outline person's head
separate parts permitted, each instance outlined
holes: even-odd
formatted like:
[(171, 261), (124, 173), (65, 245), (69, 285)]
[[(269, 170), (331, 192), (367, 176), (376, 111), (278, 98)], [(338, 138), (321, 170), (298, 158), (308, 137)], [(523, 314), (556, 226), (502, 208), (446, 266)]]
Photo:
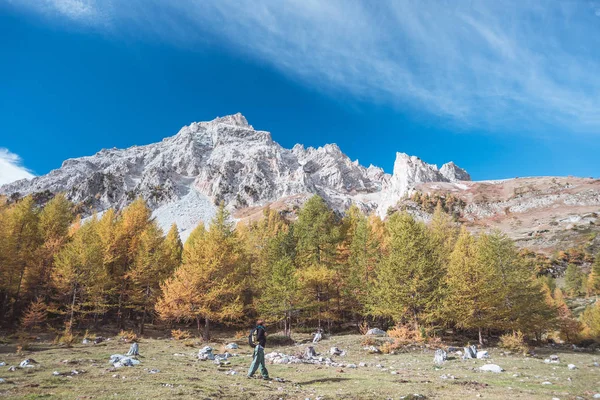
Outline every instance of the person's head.
[(258, 319), (256, 323), (258, 325), (264, 325), (264, 320), (260, 319)]

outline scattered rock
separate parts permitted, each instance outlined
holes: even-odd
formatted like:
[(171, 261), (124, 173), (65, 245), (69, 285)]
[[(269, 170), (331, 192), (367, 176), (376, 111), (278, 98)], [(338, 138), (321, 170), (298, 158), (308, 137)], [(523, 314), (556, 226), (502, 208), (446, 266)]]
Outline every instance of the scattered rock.
[(61, 373), (57, 371), (53, 371), (52, 375), (55, 376), (59, 376), (63, 375)]
[(138, 356), (139, 354), (139, 346), (137, 342), (133, 343), (132, 343), (129, 350), (127, 354), (127, 356)]
[(16, 371), (16, 367), (14, 366), (10, 366), (8, 369), (9, 372), (14, 372)]
[(371, 328), (373, 329), (369, 329), (366, 333), (366, 335), (373, 336), (387, 336), (387, 333), (384, 331), (378, 328)]
[(471, 345), (473, 346), (465, 347), (464, 348), (464, 353), (462, 358), (465, 359), (469, 359), (476, 358), (477, 356), (477, 349), (475, 345)]
[(368, 364), (364, 362), (360, 362), (358, 366), (361, 367), (367, 367)]
[(552, 383), (548, 381), (545, 381), (540, 384), (544, 385), (552, 385)]
[(573, 364), (568, 364), (568, 369), (570, 370), (574, 370), (578, 368)]
[(313, 343), (316, 343), (322, 340), (322, 331), (320, 330), (314, 334)]
[(33, 364), (38, 364), (35, 360), (31, 359), (26, 359), (22, 361), (19, 366), (21, 368), (33, 368), (36, 366)]
[(125, 366), (129, 367), (133, 366), (141, 364), (140, 363), (140, 361), (131, 357), (129, 357), (124, 355), (116, 354), (115, 354), (110, 356), (110, 360), (109, 362), (116, 368), (124, 367)]
[(477, 351), (476, 356), (477, 359), (486, 359), (490, 358), (490, 357), (487, 351), (480, 350), (482, 351)]
[(545, 359), (545, 362), (548, 363), (560, 363), (560, 359), (559, 359), (558, 355), (550, 355), (548, 359)]
[(457, 379), (454, 377), (456, 376), (450, 375), (443, 374), (445, 375), (441, 375), (440, 378), (446, 380), (453, 380)]
[(382, 351), (378, 348), (374, 346), (368, 346), (363, 349), (366, 350), (371, 354), (380, 354), (381, 352)]
[(394, 370), (390, 372), (392, 375), (397, 375), (398, 373), (398, 372)]
[(227, 371), (226, 374), (227, 375), (232, 375), (232, 376), (237, 374), (237, 371), (233, 370), (229, 370), (231, 371)]
[(5, 362), (0, 362), (0, 367), (3, 366), (7, 365), (6, 364)]
[(317, 357), (317, 354), (313, 346), (308, 346), (305, 351), (304, 356), (305, 358), (309, 359), (315, 357)]
[(505, 371), (501, 367), (495, 364), (487, 364), (482, 366), (478, 369), (481, 371), (498, 373)]
[(0, 384), (6, 383), (6, 380), (2, 378), (0, 378)]
[(239, 347), (237, 343), (232, 343), (234, 342), (227, 344), (226, 347), (228, 349), (239, 349)]
[(440, 365), (444, 363), (447, 359), (447, 352), (441, 349), (437, 349), (435, 352), (434, 359), (434, 363), (438, 365)]
[(594, 394), (593, 398), (598, 399), (600, 399), (600, 393), (595, 393), (597, 394)]
[(94, 344), (98, 344), (106, 340), (110, 340), (110, 338), (108, 339), (104, 339), (106, 338), (99, 336), (101, 337), (96, 337), (93, 342)]
[(199, 350), (198, 355), (198, 359), (203, 361), (208, 360), (214, 360), (215, 358), (214, 354), (212, 353), (213, 349), (209, 346), (206, 346)]
[(85, 345), (92, 343), (89, 339), (85, 338), (82, 340), (82, 344)]
[(150, 372), (148, 373), (155, 374), (160, 372), (160, 370), (158, 369), (152, 369), (148, 371)]
[(353, 363), (349, 364), (345, 367), (353, 369), (357, 368), (356, 364), (351, 364)]
[(340, 356), (345, 354), (346, 353), (336, 347), (331, 347), (330, 350), (330, 355)]

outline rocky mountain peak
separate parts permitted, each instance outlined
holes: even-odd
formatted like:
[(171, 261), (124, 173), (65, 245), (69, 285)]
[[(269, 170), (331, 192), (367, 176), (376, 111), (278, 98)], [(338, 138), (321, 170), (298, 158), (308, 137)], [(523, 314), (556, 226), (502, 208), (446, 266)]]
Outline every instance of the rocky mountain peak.
[(248, 209), (276, 202), (296, 201), (318, 193), (336, 209), (342, 212), (353, 203), (368, 211), (378, 210), (382, 214), (415, 187), (417, 183), (426, 182), (459, 180), (469, 176), (465, 171), (450, 163), (445, 165), (442, 172), (435, 166), (403, 153), (397, 154), (393, 175), (386, 174), (382, 169), (374, 166), (366, 168), (357, 161), (352, 161), (335, 143), (316, 148), (297, 145), (288, 150), (273, 141), (269, 132), (255, 130), (242, 114), (238, 113), (205, 122), (195, 122), (183, 127), (176, 135), (153, 144), (122, 149), (105, 149), (92, 156), (66, 160), (60, 168), (46, 175), (1, 186), (0, 193), (25, 195), (38, 192), (65, 192), (72, 201), (83, 204), (86, 210), (100, 212), (110, 207), (122, 208), (139, 196), (146, 199), (159, 223), (165, 230), (175, 221), (185, 237), (199, 222), (209, 220), (222, 200), (231, 211)]

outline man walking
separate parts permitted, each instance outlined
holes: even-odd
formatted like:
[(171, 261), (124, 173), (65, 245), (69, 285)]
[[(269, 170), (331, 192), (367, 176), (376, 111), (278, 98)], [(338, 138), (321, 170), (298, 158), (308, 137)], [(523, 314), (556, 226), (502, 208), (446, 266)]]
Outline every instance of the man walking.
[[(264, 350), (266, 343), (266, 331), (263, 320), (258, 320), (257, 325), (251, 334), (250, 339), (250, 345), (254, 347), (253, 359), (250, 367), (248, 373), (248, 378), (251, 378), (259, 367), (263, 379), (270, 380), (268, 372), (265, 365)], [(256, 334), (256, 345), (253, 341), (252, 338), (253, 334)]]

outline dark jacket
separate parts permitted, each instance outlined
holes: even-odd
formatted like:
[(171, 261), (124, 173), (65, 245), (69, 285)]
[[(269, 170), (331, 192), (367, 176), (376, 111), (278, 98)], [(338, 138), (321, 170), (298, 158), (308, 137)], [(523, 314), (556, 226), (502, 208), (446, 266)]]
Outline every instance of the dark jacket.
[(258, 344), (259, 344), (264, 348), (266, 345), (266, 330), (264, 326), (260, 325), (259, 324), (256, 328), (257, 340)]

